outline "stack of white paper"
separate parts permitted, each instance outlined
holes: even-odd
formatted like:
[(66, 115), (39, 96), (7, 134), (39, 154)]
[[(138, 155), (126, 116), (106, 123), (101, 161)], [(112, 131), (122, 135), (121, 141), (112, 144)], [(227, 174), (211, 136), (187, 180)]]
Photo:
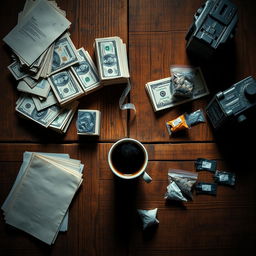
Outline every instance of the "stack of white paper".
[(71, 23), (52, 5), (48, 2), (43, 0), (39, 0), (34, 2), (31, 8), (26, 12), (24, 11), (23, 15), (18, 23), (7, 36), (3, 39), (13, 50), (28, 66), (34, 63), (54, 41), (68, 29)]
[(72, 200), (83, 179), (81, 173), (83, 166), (79, 160), (74, 159), (70, 159), (68, 155), (64, 154), (32, 153), (30, 152), (24, 152), (24, 160), (12, 189), (9, 194), (2, 207), (5, 217), (5, 222), (30, 234), (48, 244), (53, 244), (60, 230), (67, 231), (67, 211)]

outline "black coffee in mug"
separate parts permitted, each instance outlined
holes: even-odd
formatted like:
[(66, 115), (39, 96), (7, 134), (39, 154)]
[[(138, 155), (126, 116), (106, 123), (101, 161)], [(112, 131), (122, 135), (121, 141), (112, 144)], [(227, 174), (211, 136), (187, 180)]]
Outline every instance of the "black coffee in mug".
[(111, 156), (111, 161), (113, 166), (116, 171), (123, 175), (134, 175), (140, 171), (143, 166), (145, 162), (145, 158), (146, 158), (144, 150), (136, 143), (132, 141), (124, 141), (116, 145), (116, 146), (113, 150)]

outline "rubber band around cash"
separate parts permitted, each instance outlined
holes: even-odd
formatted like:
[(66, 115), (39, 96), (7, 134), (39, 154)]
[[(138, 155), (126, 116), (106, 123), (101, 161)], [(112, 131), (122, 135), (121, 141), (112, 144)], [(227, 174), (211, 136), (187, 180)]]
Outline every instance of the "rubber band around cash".
[(123, 91), (120, 97), (119, 102), (119, 106), (121, 110), (127, 110), (129, 109), (134, 110), (135, 114), (136, 114), (136, 108), (134, 104), (132, 103), (125, 103), (124, 105), (124, 102), (131, 89), (131, 84), (129, 78), (127, 84), (127, 85)]

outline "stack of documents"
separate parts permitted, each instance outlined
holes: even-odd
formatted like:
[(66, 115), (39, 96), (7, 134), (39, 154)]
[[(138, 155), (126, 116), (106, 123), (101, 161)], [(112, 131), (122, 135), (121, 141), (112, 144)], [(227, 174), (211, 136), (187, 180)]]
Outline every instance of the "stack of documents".
[(130, 76), (129, 72), (126, 45), (120, 37), (114, 36), (116, 37), (96, 38), (95, 41), (95, 50), (96, 60), (99, 72), (100, 80), (103, 85), (127, 83)]
[[(17, 67), (11, 69), (15, 71), (19, 71), (20, 67), (25, 70), (24, 77), (28, 71), (37, 79), (41, 76), (41, 73), (46, 74), (49, 70), (51, 73), (51, 67), (48, 66), (52, 61), (52, 54), (55, 47), (54, 42), (70, 27), (71, 23), (66, 19), (65, 14), (57, 5), (55, 1), (39, 0), (34, 1), (32, 0), (27, 0), (23, 10), (18, 17), (18, 23), (3, 39), (6, 44), (12, 49), (18, 61), (17, 63), (12, 65)], [(17, 79), (20, 74), (16, 73)]]
[(23, 158), (23, 163), (12, 188), (2, 207), (5, 217), (6, 223), (26, 232), (48, 244), (53, 244), (57, 236), (59, 231), (67, 231), (67, 212), (70, 204), (76, 192), (83, 181), (81, 173), (84, 167), (79, 160), (69, 158), (69, 155), (65, 154), (35, 153), (37, 152), (25, 152)]
[[(88, 52), (81, 48), (77, 50), (72, 41), (69, 32), (67, 31), (71, 24), (65, 17), (65, 12), (58, 7), (56, 1), (38, 0), (26, 0), (23, 11), (19, 13), (18, 20), (18, 24), (2, 39), (13, 51), (13, 56), (14, 62), (9, 65), (8, 68), (18, 83), (17, 90), (28, 95), (20, 97), (19, 102), (31, 107), (26, 111), (30, 119), (35, 120), (31, 116), (31, 110), (35, 108), (40, 116), (44, 115), (40, 111), (48, 112), (52, 112), (52, 108), (58, 108), (58, 114), (65, 110), (61, 107), (73, 108), (68, 105), (80, 97), (100, 88), (100, 81), (98, 72)], [(19, 106), (15, 109), (20, 113), (24, 113)]]

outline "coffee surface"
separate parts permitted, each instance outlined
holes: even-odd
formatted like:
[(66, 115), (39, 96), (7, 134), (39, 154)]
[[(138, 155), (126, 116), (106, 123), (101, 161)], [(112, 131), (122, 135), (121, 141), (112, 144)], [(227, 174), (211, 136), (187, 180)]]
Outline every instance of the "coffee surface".
[(133, 142), (126, 142), (128, 141), (118, 144), (112, 152), (112, 156), (111, 160), (113, 165), (117, 172), (120, 172), (121, 174), (132, 175), (140, 171), (145, 161), (145, 155), (143, 150), (140, 146)]

